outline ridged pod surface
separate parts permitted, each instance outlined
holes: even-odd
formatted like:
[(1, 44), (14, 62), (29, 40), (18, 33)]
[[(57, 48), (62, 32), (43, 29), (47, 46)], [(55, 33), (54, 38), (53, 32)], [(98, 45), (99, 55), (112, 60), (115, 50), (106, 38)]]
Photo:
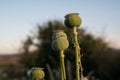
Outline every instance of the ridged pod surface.
[(68, 26), (68, 28), (79, 27), (81, 25), (82, 21), (80, 17), (78, 15), (80, 14), (76, 13), (69, 13), (71, 14), (67, 14), (65, 17), (65, 21), (64, 22), (67, 28)]
[(52, 41), (53, 39), (52, 44), (53, 45), (51, 45), (53, 50), (58, 51), (67, 49), (69, 45), (69, 43), (67, 39), (67, 35), (62, 31), (59, 31), (55, 32), (52, 36)]
[(39, 80), (44, 79), (45, 75), (44, 71), (40, 68), (33, 68), (31, 71), (30, 75), (30, 79), (33, 80)]
[(52, 40), (54, 40), (58, 38), (61, 38), (62, 37), (67, 39), (67, 35), (61, 30), (57, 30), (53, 33), (52, 38)]

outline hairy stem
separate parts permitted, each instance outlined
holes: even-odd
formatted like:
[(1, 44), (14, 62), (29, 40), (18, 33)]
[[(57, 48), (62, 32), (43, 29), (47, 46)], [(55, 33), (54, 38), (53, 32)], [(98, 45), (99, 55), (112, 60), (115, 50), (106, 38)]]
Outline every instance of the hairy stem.
[(76, 27), (73, 27), (73, 31), (74, 41), (75, 51), (75, 55), (76, 69), (76, 80), (80, 80), (82, 78), (80, 77), (81, 75), (80, 76), (81, 67), (80, 54), (80, 49), (77, 36), (78, 34), (76, 30)]

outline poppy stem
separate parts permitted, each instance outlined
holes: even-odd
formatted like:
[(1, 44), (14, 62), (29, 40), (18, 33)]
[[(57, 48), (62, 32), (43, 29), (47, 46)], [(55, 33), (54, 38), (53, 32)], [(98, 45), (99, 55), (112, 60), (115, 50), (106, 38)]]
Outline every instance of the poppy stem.
[(62, 80), (66, 80), (66, 75), (64, 63), (64, 56), (65, 58), (64, 54), (64, 50), (61, 50), (60, 53), (60, 62), (61, 72), (61, 76)]
[(73, 31), (74, 41), (75, 51), (75, 55), (76, 69), (76, 80), (81, 80), (81, 74), (80, 76), (81, 72), (80, 74), (81, 70), (81, 66), (80, 53), (80, 47), (78, 41), (77, 34), (78, 36), (77, 30), (75, 25), (73, 28)]

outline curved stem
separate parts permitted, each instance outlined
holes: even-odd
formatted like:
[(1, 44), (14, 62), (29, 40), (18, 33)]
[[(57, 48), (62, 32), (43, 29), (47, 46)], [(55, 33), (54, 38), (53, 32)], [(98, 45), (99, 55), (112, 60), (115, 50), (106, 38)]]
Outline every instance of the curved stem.
[(60, 62), (61, 72), (61, 76), (62, 80), (66, 80), (66, 75), (64, 63), (64, 50), (60, 51)]
[(80, 53), (80, 49), (77, 36), (78, 34), (76, 30), (76, 27), (73, 27), (73, 31), (74, 41), (75, 51), (75, 55), (76, 69), (76, 80), (80, 80), (81, 78), (80, 72), (81, 70), (81, 66)]

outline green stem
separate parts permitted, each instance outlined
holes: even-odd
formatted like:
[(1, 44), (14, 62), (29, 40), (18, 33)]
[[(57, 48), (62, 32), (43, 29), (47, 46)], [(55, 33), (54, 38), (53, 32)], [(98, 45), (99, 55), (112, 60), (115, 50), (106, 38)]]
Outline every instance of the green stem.
[(61, 72), (61, 76), (62, 80), (66, 80), (66, 75), (64, 63), (64, 50), (60, 51), (60, 60)]
[(75, 56), (76, 68), (76, 80), (80, 80), (80, 73), (81, 69), (80, 60), (80, 50), (79, 52), (80, 49), (77, 36), (78, 34), (76, 30), (76, 27), (73, 27), (74, 40), (75, 52), (76, 53)]

